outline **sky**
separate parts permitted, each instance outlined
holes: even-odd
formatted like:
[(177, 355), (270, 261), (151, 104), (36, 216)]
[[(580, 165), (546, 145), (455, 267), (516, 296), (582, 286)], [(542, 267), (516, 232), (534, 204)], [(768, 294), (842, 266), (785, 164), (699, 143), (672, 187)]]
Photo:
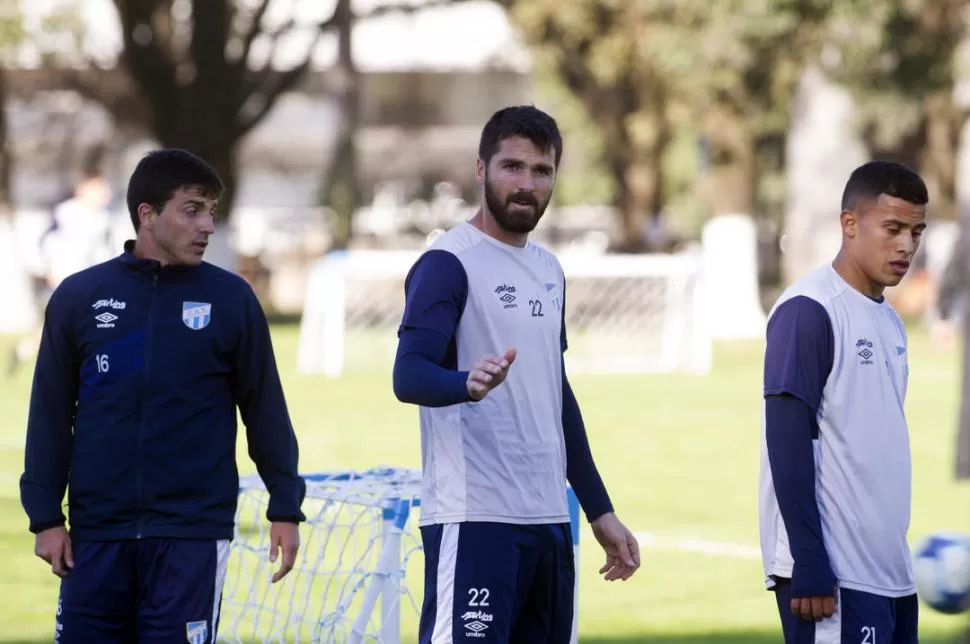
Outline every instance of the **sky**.
[[(474, 0), (456, 6), (432, 8), (408, 15), (392, 14), (359, 23), (354, 34), (356, 62), (361, 71), (398, 71), (408, 69), (439, 70), (473, 70), (496, 60), (524, 72), (528, 67), (528, 56), (508, 22), (502, 9), (487, 0)], [(80, 7), (87, 30), (86, 48), (89, 54), (103, 61), (111, 61), (121, 48), (118, 17), (112, 0), (20, 0), (29, 27), (37, 31), (41, 20), (61, 7), (73, 4)], [(271, 4), (264, 21), (269, 28), (292, 16), (304, 27), (331, 15), (336, 0), (270, 0)], [(305, 28), (283, 43), (273, 62), (282, 68), (292, 66), (304, 56), (310, 41), (310, 30)], [(314, 60), (322, 68), (328, 67), (336, 56), (336, 38), (326, 35), (315, 52)], [(408, 5), (423, 4), (426, 0), (355, 0), (354, 9), (361, 16), (377, 6), (391, 3)], [(20, 53), (20, 64), (36, 65), (40, 59), (29, 46)], [(266, 57), (267, 43), (254, 44), (254, 63)], [(191, 1), (179, 0), (176, 10), (190, 11)], [(251, 4), (256, 0), (236, 0), (243, 4)]]

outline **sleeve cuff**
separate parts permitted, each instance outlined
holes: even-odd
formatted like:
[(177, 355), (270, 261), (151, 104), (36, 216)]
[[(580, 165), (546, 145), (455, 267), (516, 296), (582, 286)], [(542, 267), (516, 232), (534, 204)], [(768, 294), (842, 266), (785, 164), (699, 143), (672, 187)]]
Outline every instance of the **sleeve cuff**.
[(31, 522), (29, 526), (29, 531), (35, 535), (52, 528), (60, 527), (65, 525), (66, 522), (63, 518), (57, 521), (37, 522)]
[(294, 479), (286, 478), (285, 483), (281, 481), (277, 486), (273, 486), (266, 513), (267, 520), (274, 522), (302, 523), (307, 520), (301, 509), (302, 503), (305, 497), (306, 484), (302, 476)]
[(838, 581), (831, 569), (826, 566), (820, 567), (814, 567), (801, 566), (796, 562), (792, 575), (791, 586), (792, 597), (795, 598), (832, 596), (837, 586)]

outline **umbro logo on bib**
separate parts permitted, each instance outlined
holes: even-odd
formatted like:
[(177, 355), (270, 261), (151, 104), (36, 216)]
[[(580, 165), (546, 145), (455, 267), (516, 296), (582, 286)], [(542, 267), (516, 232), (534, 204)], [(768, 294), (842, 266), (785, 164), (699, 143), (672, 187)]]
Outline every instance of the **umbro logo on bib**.
[(504, 283), (495, 288), (495, 292), (499, 299), (503, 304), (506, 309), (517, 307), (515, 294), (516, 290), (514, 285), (504, 284)]
[(874, 355), (873, 349), (873, 343), (865, 338), (857, 339), (856, 346), (857, 354), (861, 359), (860, 365), (869, 365), (873, 364), (872, 359)]

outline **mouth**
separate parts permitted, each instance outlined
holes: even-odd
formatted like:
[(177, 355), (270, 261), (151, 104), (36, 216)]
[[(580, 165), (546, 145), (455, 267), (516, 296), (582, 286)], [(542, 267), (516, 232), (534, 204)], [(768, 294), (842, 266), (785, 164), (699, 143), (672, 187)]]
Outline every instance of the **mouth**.
[(207, 248), (208, 242), (193, 242), (192, 247), (200, 251), (200, 252), (204, 252)]
[(509, 199), (509, 203), (514, 205), (536, 207), (537, 203), (533, 195), (527, 194), (518, 194)]
[(894, 273), (901, 276), (906, 274), (910, 267), (910, 262), (903, 260), (898, 260), (889, 263)]

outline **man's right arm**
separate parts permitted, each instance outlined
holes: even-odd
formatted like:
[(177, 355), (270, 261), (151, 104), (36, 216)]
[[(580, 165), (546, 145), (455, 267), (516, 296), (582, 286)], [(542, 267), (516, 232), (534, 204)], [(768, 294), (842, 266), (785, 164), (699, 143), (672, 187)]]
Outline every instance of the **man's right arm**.
[(21, 501), (30, 522), (29, 528), (34, 534), (65, 524), (62, 502), (68, 484), (73, 438), (73, 430), (77, 398), (79, 371), (71, 324), (73, 316), (69, 299), (63, 289), (57, 289), (52, 295), (46, 310), (43, 331), (36, 363), (30, 400), (25, 452), (25, 468), (20, 480)]
[(472, 401), (467, 387), (468, 371), (457, 371), (453, 340), (468, 294), (467, 276), (461, 263), (453, 253), (440, 250), (430, 250), (423, 254), (411, 270), (405, 284), (406, 299), (404, 315), (398, 332), (399, 342), (393, 370), (393, 387), (396, 397), (403, 402), (429, 407), (440, 407)]
[(768, 322), (764, 375), (767, 450), (774, 488), (794, 561), (792, 580), (792, 598), (833, 596), (836, 582), (824, 543), (816, 493), (816, 468), (813, 443), (818, 437), (817, 415), (826, 381), (833, 365), (834, 339), (831, 321), (825, 309), (816, 301), (806, 297), (796, 297), (779, 306)]

